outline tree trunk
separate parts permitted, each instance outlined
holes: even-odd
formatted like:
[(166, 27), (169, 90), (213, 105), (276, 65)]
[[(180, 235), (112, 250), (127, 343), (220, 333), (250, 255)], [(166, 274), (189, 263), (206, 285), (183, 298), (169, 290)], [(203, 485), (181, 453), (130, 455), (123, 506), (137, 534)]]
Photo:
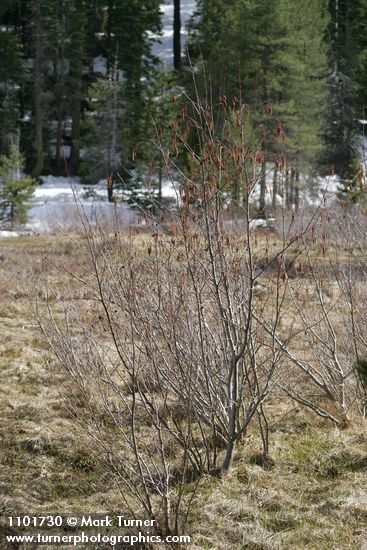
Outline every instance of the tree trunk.
[[(264, 159), (263, 163), (261, 167), (260, 188), (259, 209), (259, 216), (263, 218), (265, 217), (265, 207), (266, 185), (266, 151), (264, 148)], [(269, 58), (270, 50), (268, 45), (264, 47), (263, 54), (263, 94), (262, 98), (264, 103), (268, 100), (267, 82), (268, 74)]]
[(173, 42), (174, 66), (175, 71), (181, 69), (181, 17), (180, 4), (180, 0), (174, 0), (174, 9)]
[(285, 179), (285, 201), (286, 205), (289, 205), (290, 203), (290, 187), (289, 174), (289, 170), (287, 166), (286, 170)]
[(111, 77), (110, 83), (112, 87), (112, 97), (111, 114), (112, 118), (111, 123), (111, 130), (108, 136), (107, 151), (107, 175), (109, 183), (108, 186), (108, 198), (109, 202), (114, 202), (113, 191), (113, 174), (117, 167), (117, 151), (118, 113), (118, 52), (116, 48), (115, 60), (113, 74)]
[(236, 424), (238, 413), (238, 362), (235, 354), (233, 354), (228, 383), (227, 397), (228, 401), (228, 413), (229, 423), (228, 427), (229, 441), (227, 446), (225, 458), (222, 467), (224, 471), (228, 471), (231, 467), (235, 451), (238, 435), (236, 429)]
[(294, 186), (296, 171), (295, 167), (292, 164), (291, 169), (289, 185), (289, 204), (292, 205), (294, 204)]
[(72, 132), (71, 137), (72, 141), (70, 154), (69, 169), (71, 174), (76, 174), (79, 166), (80, 158), (80, 142), (81, 120), (81, 105), (82, 83), (82, 69), (81, 52), (76, 52), (74, 60), (72, 62), (72, 66), (70, 70), (70, 74), (74, 93), (73, 92), (72, 116)]
[(43, 119), (44, 117), (42, 91), (42, 18), (40, 0), (36, 0), (34, 8), (34, 37), (35, 41), (34, 60), (34, 98), (35, 120), (35, 139), (36, 163), (33, 169), (32, 173), (34, 177), (38, 177), (42, 173), (44, 162), (43, 137)]
[(296, 180), (295, 187), (294, 200), (296, 211), (300, 210), (299, 209), (299, 172), (297, 169), (296, 173), (295, 182)]
[[(64, 75), (65, 67), (64, 44), (62, 40), (58, 50), (58, 58), (56, 62), (57, 70), (57, 89), (58, 99), (57, 120), (56, 143), (56, 154), (55, 161), (57, 173), (62, 175), (63, 171), (62, 166), (63, 164), (64, 156), (62, 148), (63, 144), (62, 137), (64, 114), (64, 95), (65, 77)], [(63, 24), (64, 22), (64, 15), (63, 17)]]
[(272, 207), (273, 213), (275, 213), (277, 209), (277, 201), (278, 181), (278, 171), (276, 166), (275, 165), (273, 176), (273, 186), (272, 203)]
[(266, 184), (266, 166), (265, 159), (261, 167), (260, 186), (259, 210), (259, 216), (264, 218), (265, 214), (265, 206)]
[(227, 446), (225, 458), (224, 460), (222, 469), (226, 472), (230, 469), (232, 465), (235, 452), (236, 449), (237, 439), (231, 439)]
[(114, 12), (114, 4), (113, 0), (109, 0), (107, 8), (107, 33), (106, 44), (107, 70), (107, 74), (109, 74), (111, 66), (112, 48), (112, 24), (114, 15), (113, 10)]
[(162, 201), (162, 174), (163, 170), (162, 166), (162, 162), (161, 160), (159, 165), (158, 172), (158, 201), (160, 205)]
[(113, 180), (112, 175), (109, 175), (107, 179), (107, 185), (108, 201), (110, 202), (114, 202), (113, 199)]

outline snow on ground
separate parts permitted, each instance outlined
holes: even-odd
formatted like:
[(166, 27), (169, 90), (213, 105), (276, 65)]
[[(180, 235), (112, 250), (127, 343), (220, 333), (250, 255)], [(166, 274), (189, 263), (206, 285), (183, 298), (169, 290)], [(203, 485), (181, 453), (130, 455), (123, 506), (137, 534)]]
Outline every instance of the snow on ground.
[(31, 234), (29, 231), (24, 231), (6, 230), (0, 230), (0, 238), (7, 237), (14, 237), (27, 236)]
[[(120, 201), (116, 204), (107, 202), (107, 195), (106, 182), (102, 181), (92, 186), (81, 185), (79, 178), (71, 178), (44, 176), (42, 184), (38, 186), (35, 192), (29, 212), (26, 230), (33, 232), (43, 232), (50, 231), (60, 228), (65, 229), (82, 224), (81, 220), (84, 215), (91, 223), (103, 220), (113, 220), (117, 216), (122, 224), (132, 223), (136, 217), (136, 212), (126, 202)], [(165, 0), (161, 5), (163, 33), (160, 44), (155, 44), (153, 48), (153, 54), (160, 58), (166, 67), (171, 67), (173, 63), (173, 0)], [(186, 40), (186, 24), (196, 8), (196, 0), (181, 0), (182, 46), (184, 52)], [(162, 188), (162, 194), (164, 198), (178, 199), (178, 193), (169, 179), (163, 181)], [(102, 75), (106, 75), (106, 59), (100, 56), (93, 60), (94, 71)], [(2, 231), (0, 236), (15, 236), (28, 232)], [(149, 190), (143, 187), (136, 196), (150, 194)], [(66, 158), (70, 155), (70, 147), (64, 146), (64, 154)], [(129, 198), (127, 193), (124, 198)]]
[[(101, 223), (113, 223), (117, 220), (121, 226), (135, 223), (139, 212), (130, 206), (126, 201), (133, 192), (126, 190), (121, 191), (117, 190), (114, 194), (118, 199), (116, 203), (109, 203), (107, 199), (107, 182), (103, 180), (94, 185), (83, 185), (78, 178), (57, 177), (49, 175), (41, 178), (43, 182), (36, 189), (32, 201), (32, 205), (28, 213), (28, 222), (25, 229), (34, 233), (41, 233), (50, 231), (80, 227), (86, 218), (90, 224)], [(178, 200), (178, 194), (170, 179), (165, 179), (162, 184), (162, 198)], [(157, 190), (149, 190), (143, 186), (138, 191), (133, 191), (136, 198), (149, 195), (156, 196)], [(4, 231), (2, 236), (12, 236), (9, 231)]]
[[(37, 232), (51, 231), (59, 228), (66, 229), (81, 225), (84, 216), (92, 223), (118, 219), (120, 224), (132, 224), (136, 219), (137, 211), (121, 200), (115, 204), (107, 202), (106, 181), (101, 181), (95, 185), (87, 186), (81, 184), (79, 178), (68, 178), (49, 176), (45, 176), (41, 185), (37, 187), (32, 202), (32, 206), (29, 212), (29, 220), (25, 231), (0, 231), (0, 237), (7, 236), (17, 236)], [(160, 7), (162, 14), (163, 31), (159, 43), (154, 44), (153, 53), (162, 60), (165, 67), (173, 67), (173, 0), (165, 0)], [(310, 180), (301, 182), (306, 190), (301, 190), (301, 199), (314, 204), (319, 203), (325, 190), (329, 197), (335, 196), (339, 185), (337, 177), (331, 177), (323, 180), (319, 179), (313, 182), (313, 193), (308, 191)], [(187, 33), (187, 24), (196, 7), (196, 0), (181, 0), (182, 47), (185, 52)], [(179, 192), (170, 179), (165, 179), (162, 184), (162, 196), (179, 202)], [(100, 56), (94, 59), (93, 63), (94, 71), (103, 75), (106, 74), (106, 59)], [(272, 200), (272, 171), (268, 170), (266, 202), (270, 204)], [(142, 187), (134, 196), (141, 197), (157, 193)], [(253, 191), (252, 199), (255, 203), (259, 200), (260, 188), (258, 183)], [(362, 148), (365, 158), (367, 146), (367, 138), (365, 138)], [(70, 148), (64, 146), (64, 153), (66, 157), (70, 154)], [(283, 204), (284, 197), (278, 196), (278, 203)], [(280, 178), (280, 187), (284, 186), (284, 176)], [(129, 195), (125, 192), (121, 197), (127, 199)], [(254, 221), (254, 227), (258, 225), (258, 221)]]
[[(43, 176), (43, 182), (36, 189), (28, 216), (28, 222), (22, 231), (0, 231), (0, 237), (12, 237), (29, 235), (31, 233), (43, 233), (63, 229), (63, 230), (80, 228), (85, 220), (92, 224), (113, 224), (117, 221), (120, 227), (137, 223), (140, 211), (131, 207), (126, 201), (132, 192), (127, 190), (115, 192), (118, 199), (116, 204), (108, 202), (107, 197), (106, 181), (102, 180), (95, 185), (83, 185), (78, 178), (70, 178), (50, 176)], [(331, 199), (338, 191), (338, 179), (333, 176), (323, 180), (319, 179), (315, 182), (316, 187), (313, 195), (307, 190), (301, 190), (301, 200), (305, 200), (310, 204), (319, 204), (325, 191)], [(173, 200), (177, 205), (180, 201), (178, 185), (175, 185), (171, 179), (167, 178), (162, 181), (162, 198)], [(150, 196), (157, 197), (157, 189), (149, 189), (143, 186), (134, 192), (135, 199)], [(272, 173), (269, 169), (267, 180), (266, 202), (271, 205), (272, 199)], [(251, 196), (251, 200), (254, 204), (258, 202), (260, 186), (257, 182)], [(252, 220), (252, 228), (260, 227), (264, 220)], [(285, 198), (278, 195), (278, 204), (282, 204)], [(280, 180), (280, 186), (284, 185), (284, 181)], [(304, 181), (305, 187), (308, 182)]]
[(42, 177), (43, 183), (37, 187), (32, 202), (32, 206), (28, 214), (27, 228), (35, 232), (45, 232), (57, 229), (66, 229), (80, 226), (84, 217), (92, 223), (111, 220), (117, 216), (122, 224), (128, 224), (132, 222), (135, 216), (131, 208), (125, 203), (112, 204), (107, 201), (107, 195), (106, 182), (101, 182), (93, 186), (82, 185), (77, 177), (69, 179), (62, 177), (47, 176)]

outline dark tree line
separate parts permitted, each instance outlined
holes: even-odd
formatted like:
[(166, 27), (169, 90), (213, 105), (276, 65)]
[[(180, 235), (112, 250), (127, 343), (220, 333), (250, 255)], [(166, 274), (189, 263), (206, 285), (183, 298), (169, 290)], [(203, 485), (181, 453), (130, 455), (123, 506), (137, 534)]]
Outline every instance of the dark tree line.
[[(128, 167), (134, 150), (138, 150), (145, 163), (152, 159), (142, 144), (155, 135), (153, 116), (164, 126), (170, 118), (166, 94), (175, 82), (183, 84), (190, 90), (190, 77), (185, 76), (185, 59), (181, 51), (180, 0), (172, 0), (174, 11), (173, 57), (176, 75), (172, 77), (159, 70), (150, 48), (161, 28), (160, 0), (3, 0), (0, 6), (0, 46), (2, 54), (0, 69), (0, 153), (7, 153), (14, 135), (20, 135), (20, 148), (27, 160), (27, 171), (36, 177), (43, 173), (64, 174), (67, 165), (71, 174), (83, 175), (88, 182), (110, 175), (121, 165)], [(287, 157), (286, 180), (287, 201), (297, 203), (299, 172), (316, 171), (324, 174), (330, 164), (349, 186), (356, 173), (367, 103), (367, 47), (366, 38), (367, 0), (198, 0), (196, 17), (192, 20), (189, 38), (191, 61), (196, 67), (196, 81), (201, 97), (214, 97), (241, 97), (254, 112), (254, 123), (269, 131), (269, 109), (279, 120), (279, 139), (263, 140), (264, 168), (263, 183), (260, 199), (260, 212), (265, 208), (265, 166), (268, 161), (282, 162), (283, 154)]]
[[(68, 0), (10, 0), (1, 3), (0, 11), (2, 62), (0, 100), (1, 149), (5, 153), (10, 137), (20, 128), (21, 140), (20, 146), (27, 158), (28, 169), (35, 177), (45, 172), (63, 173), (65, 155), (70, 173), (76, 174), (83, 170), (82, 152), (98, 134), (106, 134), (104, 122), (109, 126), (111, 117), (119, 126), (108, 139), (117, 143), (113, 147), (121, 159), (122, 152), (120, 144), (124, 143), (126, 152), (143, 131), (143, 118), (148, 116), (144, 109), (146, 89), (153, 77), (154, 60), (151, 51), (152, 37), (160, 32), (159, 0), (81, 0), (75, 3)], [(118, 109), (124, 112), (123, 123)], [(104, 121), (103, 110), (109, 110)], [(115, 96), (115, 102), (109, 100), (110, 95)], [(98, 128), (94, 122), (95, 114), (98, 121)], [(109, 128), (107, 133), (112, 134), (114, 129)]]
[[(367, 97), (367, 42), (366, 38), (367, 0), (249, 0), (245, 2), (238, 0), (198, 0), (197, 17), (191, 28), (191, 54), (203, 66), (197, 77), (201, 93), (214, 98), (224, 94), (229, 97), (240, 95), (252, 109), (257, 123), (262, 123), (267, 129), (266, 110), (271, 108), (273, 114), (279, 118), (286, 139), (264, 142), (263, 151), (265, 162), (276, 159), (280, 153), (287, 157), (286, 186), (287, 202), (297, 203), (299, 173), (314, 172), (325, 174), (330, 169), (338, 174), (346, 188), (357, 184), (357, 175), (360, 170), (363, 125), (365, 129)], [(260, 212), (264, 211), (265, 176), (260, 201)]]

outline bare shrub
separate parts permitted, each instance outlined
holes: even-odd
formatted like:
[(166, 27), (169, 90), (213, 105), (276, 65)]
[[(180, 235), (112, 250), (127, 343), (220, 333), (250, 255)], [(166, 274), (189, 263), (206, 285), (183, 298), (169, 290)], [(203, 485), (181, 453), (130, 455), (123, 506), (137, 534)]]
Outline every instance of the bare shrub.
[[(287, 393), (322, 416), (328, 418), (341, 425), (345, 424), (358, 409), (365, 416), (366, 391), (358, 367), (366, 356), (366, 330), (365, 319), (366, 295), (363, 282), (366, 275), (366, 260), (364, 252), (366, 229), (366, 221), (363, 207), (329, 204), (325, 201), (309, 234), (302, 237), (302, 248), (299, 261), (307, 267), (303, 280), (286, 279), (294, 313), (291, 331), (292, 335), (286, 342), (278, 342), (290, 364), (297, 367), (301, 377), (295, 383), (289, 382), (282, 384)], [(295, 346), (296, 334), (300, 335)]]
[[(172, 170), (172, 178), (179, 182), (179, 209), (173, 213), (156, 204), (157, 217), (148, 217), (152, 234), (124, 235), (115, 223), (112, 235), (101, 227), (92, 228), (84, 221), (86, 239), (81, 251), (84, 264), (72, 281), (88, 290), (88, 303), (74, 302), (72, 292), (62, 294), (58, 301), (46, 301), (47, 313), (38, 308), (42, 330), (67, 375), (64, 394), (70, 409), (103, 456), (120, 487), (127, 508), (133, 517), (146, 516), (156, 521), (156, 531), (176, 533), (185, 528), (191, 503), (202, 474), (221, 474), (231, 468), (236, 447), (254, 421), (258, 422), (263, 443), (262, 464), (271, 464), (266, 399), (274, 392), (285, 392), (322, 415), (337, 421), (336, 416), (310, 397), (315, 387), (343, 407), (344, 394), (339, 382), (347, 375), (339, 366), (331, 317), (323, 299), (322, 288), (312, 267), (312, 237), (306, 238), (320, 217), (323, 209), (317, 208), (298, 225), (294, 218), (279, 236), (267, 230), (258, 231), (250, 216), (251, 195), (260, 182), (264, 159), (262, 148), (266, 139), (277, 139), (280, 121), (274, 121), (273, 130), (253, 129), (248, 108), (233, 101), (231, 110), (222, 96), (223, 118), (217, 128), (210, 107), (194, 102), (181, 112), (172, 129), (172, 156), (162, 150), (167, 169)], [(317, 321), (300, 307), (296, 288), (290, 284), (291, 270), (300, 286), (295, 262), (307, 255), (318, 303), (319, 317)], [(298, 355), (297, 340), (306, 330), (317, 365)], [(187, 157), (188, 168), (184, 175), (174, 163), (180, 149)], [(321, 335), (315, 331), (323, 326), (326, 332)], [(197, 137), (189, 142), (190, 133)]]

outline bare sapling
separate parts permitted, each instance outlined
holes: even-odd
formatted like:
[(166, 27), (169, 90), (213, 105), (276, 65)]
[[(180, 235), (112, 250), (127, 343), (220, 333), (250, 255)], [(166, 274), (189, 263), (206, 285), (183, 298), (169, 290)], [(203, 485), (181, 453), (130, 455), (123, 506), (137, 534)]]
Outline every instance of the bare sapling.
[(351, 417), (358, 409), (365, 415), (365, 389), (361, 365), (366, 353), (363, 281), (365, 274), (365, 263), (363, 242), (365, 223), (363, 209), (324, 201), (318, 217), (314, 220), (310, 233), (301, 238), (302, 249), (298, 262), (302, 278), (286, 277), (294, 318), (288, 339), (276, 342), (283, 350), (285, 363), (296, 368), (298, 375), (291, 380), (282, 380), (282, 386), (286, 393), (321, 416), (341, 426), (348, 424)]
[[(221, 115), (215, 123), (212, 106), (191, 99), (172, 125), (172, 152), (160, 147), (166, 168), (177, 190), (178, 202), (176, 209), (155, 205), (155, 215), (144, 213), (148, 231), (144, 233), (121, 232), (117, 223), (111, 233), (84, 220), (85, 235), (79, 250), (77, 267), (70, 269), (58, 283), (64, 290), (57, 290), (48, 280), (45, 303), (39, 301), (38, 314), (42, 330), (65, 374), (64, 395), (69, 408), (120, 488), (126, 509), (132, 516), (152, 518), (159, 533), (178, 533), (186, 527), (193, 498), (204, 473), (219, 475), (231, 469), (237, 448), (252, 424), (258, 423), (265, 458), (269, 451), (269, 430), (266, 406), (269, 396), (284, 390), (284, 364), (290, 360), (300, 369), (289, 345), (299, 333), (293, 333), (284, 340), (284, 325), (289, 317), (289, 297), (292, 293), (288, 283), (287, 268), (319, 213), (317, 209), (304, 224), (279, 236), (268, 230), (259, 231), (251, 216), (253, 201), (264, 175), (264, 151), (266, 140), (284, 140), (280, 120), (273, 120), (270, 109), (267, 127), (255, 127), (248, 106), (222, 96), (219, 100)], [(284, 154), (274, 159), (279, 175), (285, 170)], [(76, 301), (74, 288), (84, 289), (86, 300)]]

